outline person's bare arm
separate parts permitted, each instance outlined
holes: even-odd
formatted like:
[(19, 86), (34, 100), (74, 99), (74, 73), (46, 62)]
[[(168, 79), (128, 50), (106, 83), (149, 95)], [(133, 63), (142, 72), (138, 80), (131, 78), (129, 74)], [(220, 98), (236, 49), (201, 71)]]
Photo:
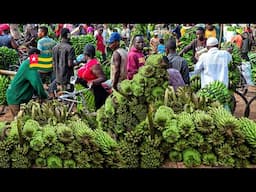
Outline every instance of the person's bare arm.
[(115, 51), (113, 54), (113, 64), (115, 68), (114, 79), (112, 81), (114, 90), (115, 89), (117, 89), (118, 80), (120, 76), (120, 71), (121, 57), (119, 53)]
[(94, 65), (92, 69), (93, 74), (97, 77), (97, 78), (92, 81), (91, 80), (92, 85), (99, 85), (103, 82), (106, 81), (106, 77), (100, 65), (101, 64), (96, 64), (98, 65)]
[(18, 45), (12, 36), (11, 38), (11, 45), (13, 49), (17, 49), (18, 47)]
[(186, 53), (191, 50), (192, 50), (195, 43), (195, 40), (193, 40), (190, 44), (184, 47), (178, 54), (180, 56), (184, 56), (182, 55)]

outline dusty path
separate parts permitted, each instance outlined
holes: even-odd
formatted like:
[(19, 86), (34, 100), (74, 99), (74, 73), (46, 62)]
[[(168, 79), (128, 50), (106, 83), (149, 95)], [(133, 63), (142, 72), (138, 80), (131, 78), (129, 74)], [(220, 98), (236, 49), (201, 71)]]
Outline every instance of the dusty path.
[[(245, 108), (245, 103), (242, 98), (238, 95), (235, 94), (236, 100), (236, 106), (237, 104), (234, 114), (234, 116), (239, 117), (240, 117), (244, 116)], [(255, 100), (251, 103), (250, 108), (250, 113), (248, 118), (251, 119), (256, 120), (256, 100)], [(248, 101), (253, 97), (256, 95), (256, 86), (249, 86), (248, 89), (248, 91), (246, 95), (245, 95)]]

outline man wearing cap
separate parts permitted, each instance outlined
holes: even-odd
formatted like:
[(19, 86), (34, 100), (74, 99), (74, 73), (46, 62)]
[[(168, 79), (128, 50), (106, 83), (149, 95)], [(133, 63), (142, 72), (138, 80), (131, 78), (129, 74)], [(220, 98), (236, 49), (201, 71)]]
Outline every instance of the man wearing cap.
[(117, 90), (121, 81), (127, 78), (127, 73), (126, 69), (127, 65), (127, 58), (128, 58), (126, 50), (120, 47), (120, 43), (121, 37), (119, 33), (117, 32), (113, 32), (110, 37), (109, 42), (108, 40), (109, 46), (113, 51), (113, 53), (111, 59), (111, 65), (110, 78), (112, 82), (112, 87)]
[(1, 34), (0, 35), (0, 47), (5, 46), (9, 48), (17, 49), (18, 47), (18, 45), (10, 33), (10, 26), (7, 24), (1, 24), (0, 27)]
[(199, 59), (194, 68), (194, 74), (202, 73), (201, 74), (201, 88), (205, 87), (208, 84), (214, 81), (218, 80), (223, 83), (228, 87), (229, 82), (228, 75), (228, 65), (232, 60), (232, 56), (228, 51), (224, 50), (219, 50), (218, 47), (218, 41), (216, 37), (210, 37), (207, 39), (206, 46), (208, 50), (208, 52), (207, 53), (203, 53), (199, 58)]

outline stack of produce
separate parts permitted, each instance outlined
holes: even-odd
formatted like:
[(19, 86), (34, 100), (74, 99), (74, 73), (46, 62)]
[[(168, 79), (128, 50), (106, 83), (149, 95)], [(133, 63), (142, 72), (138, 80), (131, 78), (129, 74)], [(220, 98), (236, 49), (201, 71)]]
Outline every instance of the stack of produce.
[(190, 77), (190, 86), (192, 90), (192, 91), (196, 93), (197, 92), (201, 89), (201, 79), (200, 75), (194, 75)]
[(93, 35), (87, 34), (89, 35), (85, 35), (73, 36), (71, 37), (71, 41), (72, 47), (73, 47), (75, 51), (75, 55), (77, 56), (83, 53), (84, 48), (86, 44), (90, 44), (89, 43), (94, 45), (95, 47), (96, 43), (96, 39)]
[(230, 103), (231, 95), (226, 85), (219, 81), (214, 81), (212, 82), (204, 87), (205, 88), (200, 89), (197, 94), (200, 96), (203, 96), (213, 101), (219, 101), (222, 105), (228, 104)]
[(18, 119), (13, 121), (9, 127), (5, 125), (1, 125), (0, 129), (4, 136), (0, 142), (0, 168), (28, 168), (32, 167), (41, 168), (113, 168), (124, 167), (124, 162), (120, 153), (119, 147), (116, 141), (111, 138), (107, 133), (101, 130), (94, 130), (90, 129), (87, 123), (80, 120), (75, 120), (71, 121), (66, 124), (60, 123), (54, 126), (49, 124), (42, 126), (36, 121), (31, 119), (22, 122)]
[(217, 102), (213, 103), (211, 108), (209, 104), (204, 110), (197, 109), (189, 112), (183, 111), (179, 111), (179, 113), (175, 113), (172, 108), (167, 106), (160, 106), (154, 115), (154, 124), (157, 129), (161, 131), (164, 140), (166, 144), (165, 148), (169, 154), (169, 160), (175, 162), (183, 162), (186, 167), (196, 167), (202, 165), (213, 167), (213, 166), (226, 167), (247, 167), (255, 161), (255, 149), (256, 137), (254, 136), (256, 132), (256, 123), (246, 118), (237, 119), (233, 116), (221, 106), (216, 105)]
[(0, 105), (2, 105), (7, 104), (6, 97), (6, 91), (10, 83), (10, 77), (5, 75), (0, 75), (0, 91), (1, 89), (0, 96)]
[(27, 104), (23, 104), (21, 105), (21, 109), (23, 112), (23, 119), (25, 120), (30, 119), (34, 120), (43, 125), (48, 123), (54, 125), (58, 123), (64, 123), (68, 120), (68, 115), (67, 110), (68, 112), (67, 106), (57, 100), (51, 100), (41, 103), (35, 100), (30, 100)]
[(3, 46), (1, 47), (0, 48), (0, 69), (3, 69), (8, 70), (10, 65), (15, 65), (19, 64), (19, 57), (18, 52), (14, 49), (9, 48), (4, 46)]
[(154, 132), (152, 125), (152, 114), (157, 107), (163, 104), (165, 90), (168, 84), (168, 75), (166, 69), (166, 64), (164, 63), (162, 55), (158, 54), (149, 56), (144, 66), (140, 68), (137, 74), (135, 74), (132, 80), (125, 80), (120, 83), (120, 92), (114, 90), (111, 96), (108, 97), (104, 105), (97, 112), (97, 116), (98, 128), (106, 131), (122, 145), (122, 153), (126, 162), (127, 167), (158, 167), (161, 162), (160, 154), (158, 150), (161, 139)]

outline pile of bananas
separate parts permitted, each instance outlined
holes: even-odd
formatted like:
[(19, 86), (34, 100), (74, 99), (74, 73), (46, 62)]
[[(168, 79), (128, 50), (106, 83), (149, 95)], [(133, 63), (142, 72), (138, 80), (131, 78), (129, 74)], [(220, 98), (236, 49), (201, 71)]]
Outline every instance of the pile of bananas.
[(42, 103), (36, 102), (38, 101), (31, 100), (30, 102), (25, 105), (21, 105), (22, 110), (24, 111), (23, 115), (28, 118), (30, 118), (37, 121), (41, 124), (44, 124), (49, 123), (55, 125), (58, 123), (64, 123), (67, 119), (67, 114), (68, 116), (67, 110), (67, 106), (62, 103), (61, 103), (56, 100), (49, 101)]
[(228, 104), (231, 98), (231, 97), (230, 93), (228, 89), (222, 82), (218, 81), (213, 81), (213, 82), (209, 84), (205, 87), (201, 89), (198, 93), (199, 96), (203, 96), (210, 99), (210, 100), (214, 101), (218, 101), (222, 104)]
[(90, 44), (89, 43), (94, 45), (95, 47), (96, 43), (96, 38), (93, 36), (89, 34), (88, 35), (84, 35), (74, 36), (71, 37), (71, 41), (72, 47), (73, 47), (75, 51), (75, 55), (77, 56), (83, 53), (83, 50), (86, 44)]
[(10, 81), (10, 80), (9, 76), (4, 75), (0, 75), (0, 91), (1, 89), (0, 96), (0, 105), (6, 104), (6, 91), (9, 85)]
[(0, 47), (0, 69), (3, 69), (8, 70), (10, 65), (20, 64), (19, 63), (19, 56), (17, 51), (13, 49), (3, 46), (4, 47)]

